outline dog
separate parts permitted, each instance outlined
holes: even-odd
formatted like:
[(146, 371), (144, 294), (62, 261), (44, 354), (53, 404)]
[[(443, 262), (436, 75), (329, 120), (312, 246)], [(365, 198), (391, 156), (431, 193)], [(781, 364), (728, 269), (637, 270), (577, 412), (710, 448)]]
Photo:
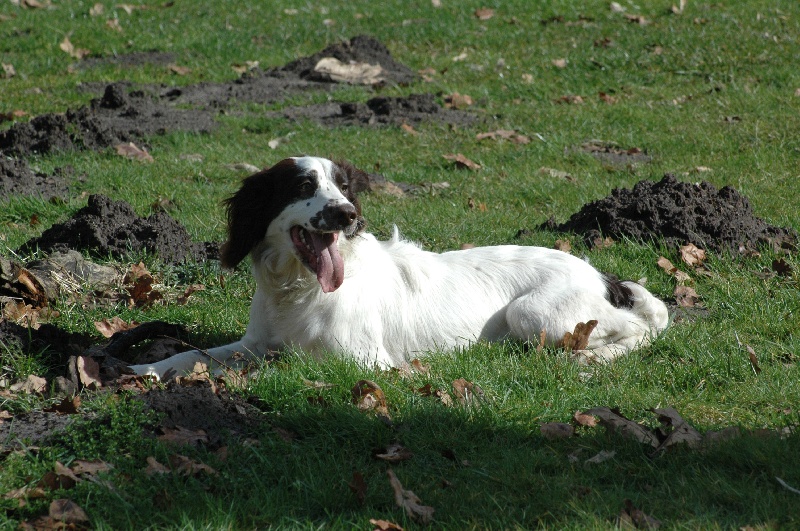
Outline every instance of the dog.
[(305, 156), (286, 159), (245, 179), (238, 191), (227, 200), (228, 239), (221, 249), (222, 266), (232, 269), (249, 255), (257, 287), (251, 303), (249, 323), (242, 339), (227, 346), (179, 353), (158, 363), (131, 367), (138, 374), (163, 375), (190, 372), (198, 360), (215, 366), (261, 358), (288, 346), (316, 356), (342, 352), (365, 364), (394, 368), (420, 354), (457, 349), (479, 341), (496, 342), (511, 339), (556, 345), (579, 323), (597, 322), (585, 349), (573, 352), (573, 357), (580, 363), (607, 362), (648, 343), (668, 325), (668, 312), (664, 303), (638, 284), (601, 273), (584, 260), (561, 251), (539, 247), (509, 245), (471, 248), (437, 254), (401, 238), (396, 226), (391, 240), (381, 241), (367, 231), (357, 193), (367, 187), (368, 175), (347, 163)]

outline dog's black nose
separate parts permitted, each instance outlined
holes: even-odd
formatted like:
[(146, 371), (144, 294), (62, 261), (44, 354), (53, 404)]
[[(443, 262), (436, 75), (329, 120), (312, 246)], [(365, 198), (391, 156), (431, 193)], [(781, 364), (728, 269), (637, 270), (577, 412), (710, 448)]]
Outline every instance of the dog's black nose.
[(350, 203), (344, 203), (331, 206), (326, 206), (323, 212), (323, 217), (327, 225), (331, 228), (345, 228), (351, 225), (356, 220), (358, 215), (355, 206)]

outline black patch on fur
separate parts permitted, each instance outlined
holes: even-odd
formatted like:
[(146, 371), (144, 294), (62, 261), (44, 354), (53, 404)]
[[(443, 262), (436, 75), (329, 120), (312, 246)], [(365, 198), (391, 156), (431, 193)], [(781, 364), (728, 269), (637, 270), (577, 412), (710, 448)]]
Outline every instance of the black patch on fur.
[[(227, 209), (228, 231), (228, 239), (221, 249), (221, 260), (224, 267), (235, 268), (264, 237), (270, 223), (289, 205), (313, 195), (316, 187), (309, 192), (308, 175), (301, 173), (293, 159), (285, 159), (271, 167), (256, 173), (244, 179), (239, 190), (223, 202)], [(355, 207), (357, 219), (354, 230), (347, 237), (351, 237), (361, 231), (365, 225), (361, 214), (361, 207), (355, 195), (360, 186), (349, 186), (351, 174), (358, 180), (360, 174), (365, 174), (348, 163), (335, 163), (334, 172), (334, 179), (346, 198)]]
[(601, 273), (606, 287), (606, 299), (615, 307), (629, 309), (633, 307), (634, 303), (634, 296), (632, 290), (621, 282), (615, 275), (605, 273)]

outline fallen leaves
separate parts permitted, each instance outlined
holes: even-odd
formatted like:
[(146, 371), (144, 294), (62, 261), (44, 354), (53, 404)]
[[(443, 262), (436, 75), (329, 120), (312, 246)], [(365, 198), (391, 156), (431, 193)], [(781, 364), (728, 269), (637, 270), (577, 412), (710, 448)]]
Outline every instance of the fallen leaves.
[(483, 7), (485, 8), (480, 8), (475, 10), (474, 14), (477, 19), (484, 21), (493, 18), (495, 13), (493, 9)]
[(71, 57), (79, 60), (91, 53), (89, 49), (77, 48), (70, 42), (69, 35), (66, 35), (59, 45), (60, 49), (66, 53)]
[(463, 109), (470, 106), (474, 103), (472, 98), (468, 95), (455, 92), (451, 94), (444, 97), (444, 106), (449, 109)]
[(481, 169), (481, 165), (474, 162), (466, 157), (460, 153), (452, 154), (442, 155), (447, 160), (454, 162), (456, 168), (461, 169), (468, 169), (474, 171)]
[(476, 140), (483, 140), (487, 139), (498, 140), (507, 140), (515, 144), (522, 144), (522, 145), (530, 143), (530, 138), (513, 130), (505, 130), (502, 129), (484, 133), (480, 133), (476, 135)]
[(390, 484), (394, 492), (395, 502), (397, 506), (405, 510), (406, 514), (411, 518), (419, 523), (426, 524), (432, 521), (435, 510), (433, 507), (423, 505), (419, 497), (413, 491), (404, 489), (401, 483), (391, 468), (387, 472)]
[(351, 390), (352, 400), (360, 411), (374, 411), (377, 415), (390, 419), (386, 399), (383, 390), (375, 382), (368, 380), (359, 380)]
[(140, 263), (132, 265), (123, 280), (126, 291), (130, 294), (129, 306), (134, 307), (146, 307), (152, 305), (155, 301), (163, 299), (161, 292), (153, 289), (154, 278), (143, 263), (139, 262)]
[(375, 85), (385, 82), (384, 72), (380, 64), (358, 63), (350, 63), (346, 64), (333, 57), (326, 57), (319, 60), (314, 67), (314, 71), (324, 79), (336, 82), (358, 85)]
[(462, 378), (460, 378), (453, 381), (452, 383), (454, 394), (459, 403), (466, 406), (475, 405), (485, 396), (483, 391), (480, 386)]
[(105, 338), (111, 338), (115, 333), (132, 329), (140, 325), (135, 321), (131, 321), (130, 323), (126, 322), (116, 315), (110, 319), (105, 318), (100, 321), (93, 322), (95, 327)]
[(154, 162), (153, 157), (148, 153), (146, 149), (140, 148), (132, 142), (122, 143), (115, 146), (116, 152), (119, 155), (140, 162), (150, 163)]
[(373, 454), (375, 458), (387, 462), (394, 463), (409, 460), (415, 455), (412, 452), (398, 443), (391, 443), (385, 450)]
[(566, 332), (557, 346), (564, 348), (567, 352), (574, 351), (585, 350), (588, 346), (590, 335), (597, 325), (599, 321), (595, 320), (591, 320), (585, 323), (580, 322), (575, 325), (573, 332)]
[(16, 75), (16, 71), (13, 65), (9, 63), (0, 63), (2, 67), (2, 76), (4, 79), (8, 79)]
[(658, 529), (662, 524), (660, 521), (646, 514), (642, 511), (633, 506), (632, 500), (624, 499), (624, 507), (619, 516), (617, 522), (619, 528), (652, 529)]

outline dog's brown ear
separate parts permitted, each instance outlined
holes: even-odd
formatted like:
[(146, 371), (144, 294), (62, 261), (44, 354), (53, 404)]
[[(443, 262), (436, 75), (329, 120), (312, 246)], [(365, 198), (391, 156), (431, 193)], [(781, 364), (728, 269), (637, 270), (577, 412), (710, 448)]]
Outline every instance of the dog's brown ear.
[(280, 212), (285, 202), (281, 188), (286, 188), (287, 183), (297, 171), (296, 165), (292, 159), (285, 159), (272, 167), (254, 174), (244, 180), (239, 190), (223, 202), (227, 211), (227, 222), (228, 238), (221, 250), (221, 261), (224, 268), (235, 268), (265, 236), (269, 224)]

